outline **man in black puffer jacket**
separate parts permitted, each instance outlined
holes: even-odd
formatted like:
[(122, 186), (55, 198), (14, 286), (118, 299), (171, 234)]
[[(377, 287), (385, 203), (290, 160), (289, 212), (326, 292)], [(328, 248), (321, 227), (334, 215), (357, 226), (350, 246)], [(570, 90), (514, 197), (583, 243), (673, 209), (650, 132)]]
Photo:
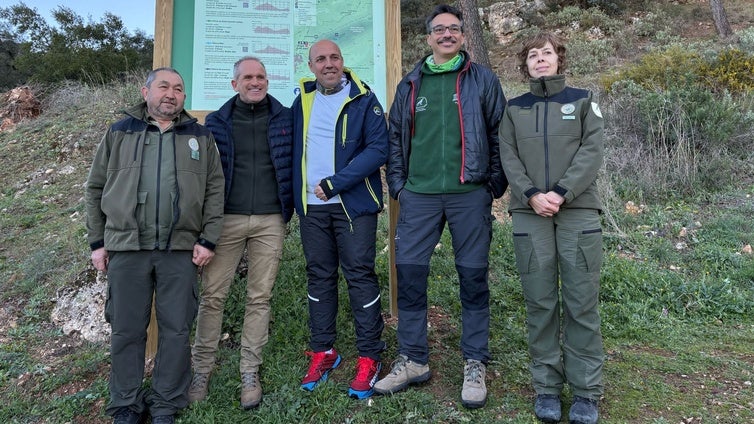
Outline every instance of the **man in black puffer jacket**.
[(246, 247), (249, 261), (246, 306), (241, 345), (240, 371), (242, 384), (241, 405), (244, 409), (254, 408), (261, 402), (262, 390), (259, 378), (259, 369), (262, 362), (262, 350), (268, 340), (271, 292), (278, 271), (286, 225), (293, 213), (291, 157), (292, 151), (292, 111), (267, 93), (268, 83), (265, 67), (259, 59), (248, 56), (235, 62), (232, 86), (239, 93), (229, 100), (217, 111), (207, 115), (206, 125), (215, 135), (225, 177), (225, 198), (223, 230), (215, 251), (215, 260), (203, 270), (202, 289), (193, 353), (194, 375), (189, 393), (192, 402), (205, 399), (208, 389), (208, 380), (214, 364), (221, 328), (224, 305), (239, 262)]

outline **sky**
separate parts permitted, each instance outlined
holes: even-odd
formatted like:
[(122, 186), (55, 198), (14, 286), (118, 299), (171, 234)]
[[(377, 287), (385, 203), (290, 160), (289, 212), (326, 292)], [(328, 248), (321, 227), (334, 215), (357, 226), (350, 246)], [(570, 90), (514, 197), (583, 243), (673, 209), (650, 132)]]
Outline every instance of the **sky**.
[(121, 18), (127, 30), (134, 32), (139, 28), (147, 34), (154, 37), (155, 13), (155, 0), (37, 0), (9, 0), (8, 5), (22, 3), (31, 8), (35, 8), (49, 25), (55, 23), (50, 12), (62, 4), (84, 18), (85, 23), (91, 17), (92, 21), (101, 22), (105, 12), (109, 12)]

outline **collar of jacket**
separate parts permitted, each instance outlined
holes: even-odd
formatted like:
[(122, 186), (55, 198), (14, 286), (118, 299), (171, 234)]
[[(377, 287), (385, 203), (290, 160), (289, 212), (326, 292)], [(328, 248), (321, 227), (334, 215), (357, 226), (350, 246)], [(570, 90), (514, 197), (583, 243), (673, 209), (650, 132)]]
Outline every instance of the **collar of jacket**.
[[(362, 82), (359, 78), (350, 68), (344, 67), (343, 71), (347, 79), (351, 82), (351, 86), (349, 96), (352, 99), (362, 94), (366, 94), (372, 90), (370, 88), (366, 83)], [(316, 79), (312, 77), (308, 77), (300, 80), (300, 85), (301, 93), (308, 95), (316, 91)]]
[(565, 75), (560, 74), (558, 75), (535, 78), (531, 78), (529, 82), (531, 93), (539, 97), (550, 97), (564, 90), (565, 88)]
[[(147, 108), (146, 102), (143, 102), (124, 111), (125, 114), (131, 117), (149, 124)], [(184, 109), (182, 109), (179, 115), (177, 120), (174, 120), (174, 126), (182, 125), (197, 121), (197, 119), (191, 115)]]

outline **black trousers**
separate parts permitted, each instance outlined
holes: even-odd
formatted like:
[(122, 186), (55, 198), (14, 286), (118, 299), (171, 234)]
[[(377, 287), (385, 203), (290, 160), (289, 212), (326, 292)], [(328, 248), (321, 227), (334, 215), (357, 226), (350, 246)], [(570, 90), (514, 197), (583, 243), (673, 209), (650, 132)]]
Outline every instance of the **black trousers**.
[(334, 346), (336, 339), (336, 317), (338, 309), (338, 293), (339, 265), (347, 284), (349, 299), (355, 327), (356, 343), (359, 355), (378, 360), (386, 344), (380, 339), (384, 326), (382, 317), (379, 282), (374, 270), (375, 262), (377, 215), (371, 214), (349, 219), (340, 203), (327, 205), (308, 205), (306, 216), (300, 216), (300, 231), (303, 249), (307, 265), (309, 311), (310, 347), (315, 352), (328, 350)]

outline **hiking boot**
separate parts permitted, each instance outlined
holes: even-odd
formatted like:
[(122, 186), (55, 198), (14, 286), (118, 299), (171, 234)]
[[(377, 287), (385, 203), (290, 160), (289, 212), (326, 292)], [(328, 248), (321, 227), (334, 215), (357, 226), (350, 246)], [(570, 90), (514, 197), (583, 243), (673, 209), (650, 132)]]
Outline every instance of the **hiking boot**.
[(152, 417), (152, 424), (174, 424), (175, 420), (174, 419), (174, 415), (160, 415), (162, 416), (158, 416)]
[(241, 377), (242, 381), (241, 402), (241, 407), (246, 410), (254, 408), (260, 404), (262, 397), (262, 391), (261, 384), (259, 380), (259, 374), (256, 372), (249, 372), (247, 373), (242, 373)]
[(137, 413), (133, 411), (127, 407), (120, 407), (113, 415), (113, 424), (142, 424), (142, 414)]
[(484, 406), (486, 402), (487, 392), (485, 381), (486, 371), (486, 366), (480, 361), (472, 359), (468, 359), (464, 367), (464, 381), (461, 395), (462, 405), (467, 408), (478, 408)]
[(362, 357), (360, 356), (357, 361), (355, 378), (353, 379), (349, 388), (348, 395), (358, 399), (364, 399), (370, 397), (374, 392), (373, 388), (377, 380), (381, 368), (381, 364), (379, 361), (366, 357)]
[(541, 421), (545, 423), (558, 423), (561, 419), (561, 403), (559, 395), (541, 394), (536, 397), (534, 406), (535, 416)]
[(427, 381), (431, 378), (431, 373), (428, 364), (421, 365), (408, 359), (406, 355), (401, 355), (393, 362), (391, 372), (374, 385), (374, 391), (380, 394), (390, 394), (398, 392), (409, 386), (407, 385), (422, 383)]
[(341, 361), (341, 357), (334, 348), (329, 350), (321, 352), (306, 352), (306, 355), (311, 357), (310, 365), (306, 375), (305, 376), (302, 381), (301, 386), (304, 390), (312, 391), (319, 383), (327, 381), (329, 372), (337, 367)]
[(575, 396), (569, 414), (569, 423), (574, 424), (596, 424), (598, 421), (598, 401), (579, 396)]
[(208, 391), (208, 385), (209, 373), (197, 373), (195, 372), (192, 379), (190, 387), (188, 393), (189, 402), (192, 403), (202, 401), (207, 397)]

